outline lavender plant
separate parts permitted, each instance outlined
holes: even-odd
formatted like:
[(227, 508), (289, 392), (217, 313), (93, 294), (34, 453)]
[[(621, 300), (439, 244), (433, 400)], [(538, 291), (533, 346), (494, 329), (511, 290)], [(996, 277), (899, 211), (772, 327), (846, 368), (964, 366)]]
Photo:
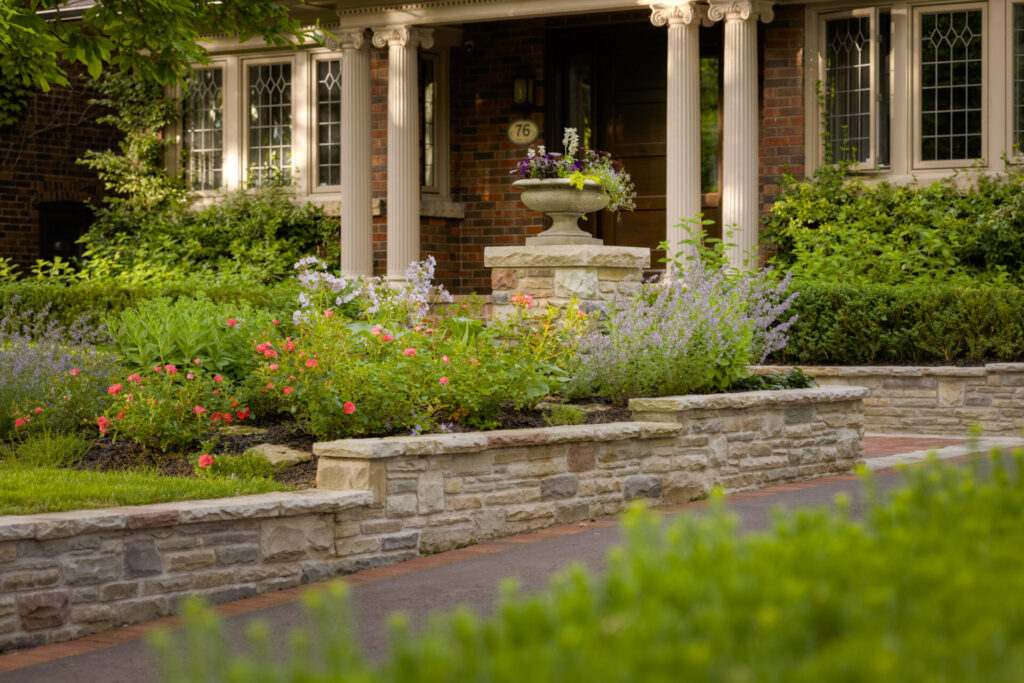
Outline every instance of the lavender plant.
[(519, 162), (512, 173), (524, 178), (536, 179), (567, 178), (576, 189), (582, 190), (586, 180), (598, 181), (608, 198), (608, 210), (615, 212), (622, 210), (632, 211), (635, 207), (636, 190), (629, 175), (619, 162), (614, 161), (609, 153), (586, 149), (579, 150), (580, 139), (575, 128), (566, 128), (563, 137), (564, 155), (547, 152), (544, 146), (529, 149), (527, 158)]
[(108, 380), (122, 371), (114, 357), (96, 345), (106, 339), (105, 330), (90, 325), (82, 318), (66, 328), (50, 317), (49, 306), (39, 311), (26, 310), (17, 315), (9, 312), (17, 307), (16, 297), (0, 314), (0, 436), (44, 429), (71, 430), (90, 424), (103, 409)]
[(635, 396), (722, 392), (747, 374), (747, 364), (762, 361), (768, 354), (785, 346), (788, 330), (796, 318), (781, 320), (797, 295), (788, 293), (789, 277), (773, 283), (764, 270), (728, 276), (721, 271), (709, 269), (698, 261), (673, 280), (642, 285), (639, 294), (633, 298), (621, 297), (612, 303), (603, 322), (584, 336), (573, 369), (573, 378), (566, 387), (567, 396), (578, 397), (595, 394), (607, 396), (620, 404)]

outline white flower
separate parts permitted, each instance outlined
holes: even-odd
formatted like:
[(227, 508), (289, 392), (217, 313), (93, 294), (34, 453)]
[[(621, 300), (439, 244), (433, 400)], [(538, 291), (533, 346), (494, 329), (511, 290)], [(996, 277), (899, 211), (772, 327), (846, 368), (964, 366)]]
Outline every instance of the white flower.
[(546, 152), (546, 149), (544, 145), (540, 145), (539, 147), (538, 145), (537, 152), (538, 156), (544, 156)]
[(564, 130), (563, 141), (563, 145), (566, 150), (567, 157), (574, 157), (579, 145), (579, 137), (576, 128), (567, 128)]

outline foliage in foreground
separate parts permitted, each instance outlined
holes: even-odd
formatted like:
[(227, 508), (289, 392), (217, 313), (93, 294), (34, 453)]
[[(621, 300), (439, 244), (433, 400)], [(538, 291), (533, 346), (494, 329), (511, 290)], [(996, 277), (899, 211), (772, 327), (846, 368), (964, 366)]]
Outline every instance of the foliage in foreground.
[(798, 283), (813, 282), (860, 284), (948, 283), (964, 286), (1020, 284), (1024, 281), (1024, 174), (1011, 168), (1005, 178), (979, 175), (960, 184), (955, 176), (921, 187), (866, 182), (849, 176), (843, 166), (824, 166), (803, 182), (787, 177), (769, 214), (765, 217), (766, 235), (778, 249), (772, 261), (779, 269), (791, 271)]
[(809, 364), (905, 364), (965, 361), (1024, 361), (1024, 289), (1009, 287), (985, 287), (963, 288), (944, 285), (865, 285), (804, 282), (800, 284), (800, 295), (792, 305), (797, 319), (789, 332), (789, 344), (771, 357), (774, 362)]
[(25, 514), (130, 505), (140, 505), (173, 501), (207, 499), (288, 490), (289, 486), (264, 478), (237, 478), (215, 477), (192, 478), (163, 476), (158, 473), (142, 470), (102, 472), (25, 464), (10, 461), (0, 464), (0, 515)]
[(168, 683), (399, 681), (577, 682), (610, 681), (892, 681), (1018, 681), (1024, 666), (1024, 547), (1024, 452), (1005, 470), (996, 458), (991, 476), (938, 464), (907, 470), (908, 485), (884, 504), (874, 500), (862, 523), (851, 519), (842, 503), (837, 511), (817, 510), (780, 514), (769, 533), (738, 535), (735, 520), (718, 507), (708, 516), (683, 515), (666, 528), (652, 514), (635, 511), (626, 517), (626, 545), (609, 553), (606, 575), (596, 579), (579, 565), (557, 576), (546, 593), (528, 597), (506, 590), (493, 616), (484, 619), (464, 609), (433, 619), (424, 631), (414, 634), (403, 617), (393, 617), (393, 651), (379, 664), (366, 663), (351, 632), (348, 602), (342, 585), (307, 597), (310, 626), (286, 640), (260, 624), (250, 628), (250, 652), (228, 646), (222, 621), (193, 604), (187, 610), (183, 644), (166, 632), (155, 639)]

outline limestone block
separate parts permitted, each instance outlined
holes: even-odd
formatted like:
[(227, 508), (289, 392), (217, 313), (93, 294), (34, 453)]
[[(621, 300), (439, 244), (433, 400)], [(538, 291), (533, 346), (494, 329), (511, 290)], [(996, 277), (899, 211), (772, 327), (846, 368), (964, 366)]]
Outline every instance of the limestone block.
[(358, 538), (346, 539), (337, 541), (335, 549), (335, 557), (341, 557), (378, 552), (382, 546), (382, 540), (376, 537), (362, 537)]
[(419, 514), (428, 514), (445, 510), (444, 485), (444, 477), (442, 471), (432, 470), (423, 473), (418, 477), (417, 492), (418, 505), (417, 509)]
[(559, 524), (567, 524), (584, 520), (589, 519), (590, 513), (590, 504), (584, 501), (570, 502), (557, 505), (555, 512), (555, 522)]
[(473, 516), (474, 536), (477, 540), (489, 539), (500, 535), (504, 529), (505, 521), (504, 513), (500, 510), (490, 509), (486, 509), (478, 512)]
[(545, 478), (541, 480), (541, 498), (545, 500), (559, 498), (569, 498), (573, 497), (577, 494), (579, 483), (577, 477), (571, 474), (561, 474)]
[(310, 461), (313, 458), (311, 453), (294, 449), (281, 445), (262, 443), (248, 450), (253, 452), (266, 459), (272, 466), (291, 467), (301, 463)]
[(699, 498), (706, 494), (707, 490), (703, 477), (691, 472), (674, 472), (666, 475), (663, 479), (663, 501), (668, 504), (679, 504), (686, 503)]
[(167, 571), (190, 571), (198, 568), (215, 564), (216, 560), (216, 554), (214, 549), (196, 549), (196, 550), (174, 553), (166, 553), (165, 558)]
[(519, 287), (516, 268), (494, 268), (491, 273), (493, 290), (515, 290)]
[(524, 492), (520, 489), (510, 489), (508, 490), (498, 491), (488, 494), (484, 497), (484, 501), (487, 506), (513, 504), (523, 502), (524, 498)]
[(386, 513), (389, 518), (408, 517), (416, 514), (418, 505), (416, 494), (388, 495), (386, 502)]
[(659, 498), (662, 493), (662, 483), (661, 478), (653, 475), (638, 475), (627, 478), (623, 483), (623, 495), (626, 500), (642, 497)]
[(113, 605), (112, 609), (116, 623), (127, 624), (153, 620), (169, 614), (171, 610), (170, 600), (164, 597), (156, 597), (136, 601), (117, 603)]
[(133, 581), (131, 582), (124, 582), (112, 583), (101, 586), (98, 595), (99, 600), (106, 602), (122, 600), (137, 596), (139, 591), (139, 584)]
[(36, 593), (18, 598), (18, 609), (23, 630), (30, 631), (57, 627), (64, 624), (70, 612), (68, 591), (57, 591), (48, 593)]
[(216, 559), (218, 565), (249, 564), (257, 562), (259, 558), (259, 547), (255, 545), (238, 545), (234, 546), (224, 546), (216, 548)]
[(70, 613), (72, 623), (91, 623), (108, 621), (112, 621), (112, 608), (108, 605), (85, 605), (73, 607)]
[(320, 555), (330, 550), (335, 542), (333, 519), (327, 515), (306, 515), (302, 516), (272, 519), (263, 521), (261, 525), (261, 551), (264, 561), (279, 561)]
[(358, 459), (345, 459), (325, 457), (319, 457), (316, 483), (317, 489), (345, 490), (355, 490), (368, 491), (372, 493), (374, 503), (381, 504), (384, 500), (386, 481), (386, 466), (381, 462)]
[(163, 573), (163, 562), (153, 538), (139, 538), (127, 541), (124, 546), (123, 570), (125, 578), (133, 578)]
[(650, 248), (616, 247), (604, 245), (531, 245), (529, 246), (496, 246), (486, 247), (484, 251), (486, 268), (550, 268), (580, 266), (625, 268), (641, 270), (650, 267)]
[(595, 443), (575, 443), (570, 446), (568, 454), (568, 468), (570, 472), (582, 472), (592, 470), (596, 467), (596, 453), (597, 451)]
[(417, 548), (420, 538), (420, 532), (411, 532), (398, 535), (386, 536), (381, 539), (381, 551), (388, 551)]
[(403, 526), (402, 520), (380, 519), (375, 520), (367, 520), (357, 527), (357, 531), (363, 534), (381, 534), (398, 532), (402, 530)]
[(597, 299), (599, 293), (597, 268), (569, 268), (565, 269), (556, 269), (554, 280), (554, 292), (555, 296), (566, 298), (589, 299)]
[(473, 540), (474, 527), (470, 525), (460, 525), (451, 527), (428, 528), (420, 533), (419, 546), (420, 552), (428, 554), (440, 552), (470, 544)]
[(55, 569), (41, 569), (15, 573), (4, 576), (2, 585), (4, 593), (8, 593), (36, 588), (56, 585), (60, 579), (60, 575), (59, 570)]
[(62, 572), (66, 585), (85, 585), (105, 582), (115, 580), (121, 577), (122, 567), (122, 558), (115, 554), (87, 557), (72, 557), (65, 559), (62, 563)]

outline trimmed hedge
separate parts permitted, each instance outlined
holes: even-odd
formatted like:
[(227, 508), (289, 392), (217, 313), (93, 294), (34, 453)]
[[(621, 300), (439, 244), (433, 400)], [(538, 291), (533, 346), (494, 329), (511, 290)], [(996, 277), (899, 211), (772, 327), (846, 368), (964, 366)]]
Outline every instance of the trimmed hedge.
[(794, 288), (801, 292), (790, 310), (799, 316), (790, 331), (790, 340), (785, 350), (772, 356), (771, 362), (804, 364), (898, 364), (1000, 361), (1024, 361), (1024, 290), (1013, 288), (964, 288), (936, 285), (883, 285), (861, 286), (802, 282)]
[(851, 520), (841, 502), (839, 512), (821, 509), (782, 513), (767, 533), (740, 535), (729, 514), (682, 515), (666, 529), (653, 514), (630, 514), (625, 521), (626, 546), (609, 552), (606, 572), (598, 579), (579, 565), (558, 575), (544, 594), (526, 597), (506, 591), (491, 617), (482, 618), (465, 609), (431, 620), (422, 631), (413, 632), (406, 619), (393, 617), (392, 650), (378, 663), (366, 663), (354, 638), (343, 588), (308, 596), (309, 626), (286, 637), (263, 624), (248, 625), (252, 648), (241, 648), (212, 610), (187, 609), (183, 635), (165, 633), (157, 638), (166, 683), (416, 682), (565, 683), (704, 681), (768, 681), (801, 682), (1020, 681), (1024, 665), (1024, 500), (1023, 453), (1018, 450), (1016, 462), (1005, 467), (996, 459), (994, 476), (936, 464), (907, 470), (908, 486), (885, 503), (872, 500), (863, 522)]
[(299, 289), (294, 279), (272, 285), (218, 282), (214, 286), (204, 287), (194, 282), (169, 282), (160, 286), (86, 282), (68, 285), (24, 280), (12, 283), (0, 283), (0, 319), (5, 314), (16, 316), (28, 310), (39, 312), (50, 305), (50, 319), (58, 322), (63, 326), (69, 326), (83, 316), (88, 316), (91, 323), (98, 324), (108, 315), (118, 313), (147, 299), (166, 296), (172, 299), (204, 293), (216, 303), (243, 302), (268, 310), (276, 317), (289, 322), (296, 307), (296, 299)]

